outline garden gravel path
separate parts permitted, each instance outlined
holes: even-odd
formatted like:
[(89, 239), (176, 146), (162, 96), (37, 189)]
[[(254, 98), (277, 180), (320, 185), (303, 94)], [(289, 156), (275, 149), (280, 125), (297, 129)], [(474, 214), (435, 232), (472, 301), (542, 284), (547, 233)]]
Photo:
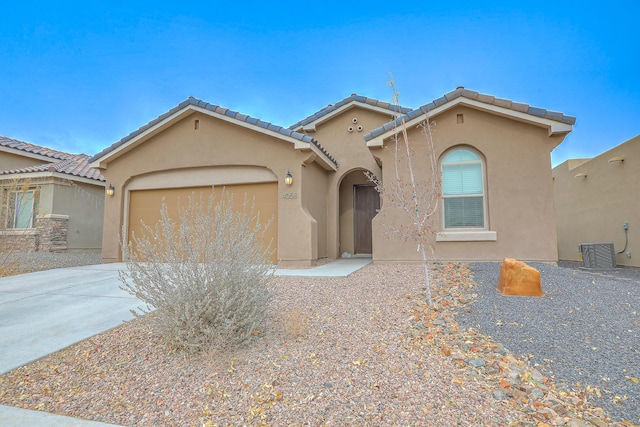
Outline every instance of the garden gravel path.
[(558, 385), (568, 389), (589, 388), (594, 391), (589, 395), (594, 403), (604, 407), (613, 418), (627, 420), (640, 425), (640, 269), (620, 268), (609, 270), (582, 270), (577, 263), (562, 263), (558, 266), (535, 263), (530, 264), (540, 271), (544, 298), (500, 296), (496, 286), (500, 272), (500, 263), (476, 263), (471, 266), (478, 296), (469, 313), (463, 311), (457, 319), (463, 327), (473, 327), (490, 336), (513, 353), (527, 357), (530, 363), (544, 374), (555, 378)]

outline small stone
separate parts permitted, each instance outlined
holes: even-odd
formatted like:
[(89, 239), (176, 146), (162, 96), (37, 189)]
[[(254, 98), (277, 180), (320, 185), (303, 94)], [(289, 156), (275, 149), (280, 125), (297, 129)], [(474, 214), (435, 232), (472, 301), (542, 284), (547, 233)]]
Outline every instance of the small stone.
[(326, 382), (323, 384), (325, 388), (332, 388), (333, 386), (334, 385), (330, 382)]
[(581, 399), (577, 397), (569, 397), (568, 399), (573, 406), (580, 407), (584, 406), (584, 401)]
[(496, 347), (495, 352), (497, 353), (504, 356), (505, 355), (508, 353), (507, 351), (502, 344), (500, 344)]
[(521, 366), (513, 364), (512, 363), (509, 367), (510, 370), (516, 372), (520, 373), (523, 372), (523, 368)]
[(607, 427), (608, 425), (607, 423), (598, 418), (594, 417), (590, 417), (586, 420), (594, 426), (599, 427)]
[(473, 359), (468, 361), (468, 363), (472, 366), (477, 367), (481, 367), (485, 366), (485, 363), (483, 359), (481, 358), (476, 358), (478, 359)]
[(504, 400), (505, 396), (504, 392), (501, 390), (496, 390), (498, 391), (494, 391), (493, 394), (494, 399), (499, 401)]
[(565, 414), (567, 411), (566, 407), (561, 403), (560, 403), (553, 405), (552, 408), (557, 414)]
[(458, 351), (452, 353), (451, 358), (455, 360), (463, 360), (467, 357), (464, 354)]
[(544, 396), (544, 392), (541, 390), (537, 388), (533, 388), (529, 393), (532, 399), (539, 400), (543, 398)]
[(518, 389), (512, 389), (512, 394), (514, 398), (518, 399), (526, 397), (526, 393)]
[(536, 369), (532, 369), (530, 373), (533, 380), (539, 383), (543, 383), (544, 381), (544, 376)]
[(552, 421), (556, 419), (557, 418), (557, 414), (552, 409), (544, 407), (541, 407), (541, 408), (537, 410), (537, 414), (540, 414), (544, 419)]
[(528, 394), (532, 393), (531, 392), (534, 388), (533, 386), (526, 384), (521, 384), (520, 387), (520, 389), (524, 392)]

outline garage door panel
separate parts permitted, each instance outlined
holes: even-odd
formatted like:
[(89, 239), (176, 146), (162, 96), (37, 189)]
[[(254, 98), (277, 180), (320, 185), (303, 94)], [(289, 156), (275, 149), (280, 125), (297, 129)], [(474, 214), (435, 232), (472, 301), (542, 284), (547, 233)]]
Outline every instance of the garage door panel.
[[(179, 206), (186, 206), (191, 195), (200, 196), (206, 201), (211, 195), (212, 187), (190, 187), (188, 188), (181, 188), (138, 190), (130, 192), (129, 215), (129, 241), (133, 231), (136, 235), (140, 235), (142, 228), (141, 221), (148, 225), (153, 226), (160, 220), (160, 214), (163, 198), (166, 202), (170, 218), (178, 218)], [(215, 187), (215, 196), (217, 201), (221, 199), (223, 188), (229, 193), (233, 195), (233, 205), (235, 210), (242, 210), (246, 195), (250, 204), (254, 200), (254, 213), (260, 213), (260, 223), (265, 224), (271, 220), (269, 227), (265, 235), (265, 242), (272, 242), (272, 252), (271, 261), (277, 264), (277, 183), (246, 184), (232, 185)]]

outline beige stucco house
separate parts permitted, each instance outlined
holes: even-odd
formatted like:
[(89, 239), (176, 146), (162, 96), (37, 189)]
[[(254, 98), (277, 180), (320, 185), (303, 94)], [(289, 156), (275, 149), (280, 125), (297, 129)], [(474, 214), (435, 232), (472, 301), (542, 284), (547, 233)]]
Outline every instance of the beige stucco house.
[(575, 118), (461, 88), (457, 89), (417, 109), (412, 110), (355, 94), (326, 107), (286, 129), (191, 97), (94, 156), (90, 165), (100, 170), (116, 193), (105, 201), (103, 259), (107, 262), (121, 260), (118, 239), (122, 226), (129, 235), (140, 227), (140, 222), (156, 222), (163, 197), (171, 208), (194, 192), (210, 193), (224, 187), (231, 192), (254, 197), (263, 217), (273, 217), (271, 231), (276, 250), (272, 260), (282, 265), (309, 265), (321, 258), (337, 258), (344, 255), (370, 255), (376, 262), (418, 260), (415, 244), (384, 237), (386, 224), (405, 221), (400, 213), (387, 208), (365, 175), (366, 171), (388, 182), (394, 179), (392, 140), (397, 130), (394, 121), (404, 120), (409, 126), (409, 138), (420, 139), (418, 124), (428, 118), (436, 124), (434, 135), (437, 164), (448, 176), (441, 205), (433, 218), (435, 230), (433, 260), (499, 260), (506, 256), (539, 261), (557, 261), (557, 249), (550, 153), (572, 129)]
[(101, 251), (103, 210), (105, 186), (104, 178), (99, 171), (90, 167), (88, 162), (89, 156), (85, 154), (70, 154), (6, 137), (0, 135), (0, 186), (2, 190), (1, 243), (8, 245), (13, 249), (28, 251)]
[(559, 260), (581, 261), (582, 255), (578, 249), (580, 244), (589, 243), (613, 243), (616, 265), (622, 265), (640, 267), (640, 252), (639, 227), (640, 197), (638, 186), (640, 179), (640, 135), (639, 135), (593, 158), (568, 160), (553, 168), (554, 189), (557, 218)]

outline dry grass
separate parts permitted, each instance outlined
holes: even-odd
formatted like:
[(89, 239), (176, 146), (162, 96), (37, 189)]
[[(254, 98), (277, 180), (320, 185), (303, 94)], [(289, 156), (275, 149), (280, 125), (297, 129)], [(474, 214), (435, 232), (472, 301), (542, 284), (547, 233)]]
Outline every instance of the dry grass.
[(295, 340), (302, 339), (303, 336), (308, 333), (310, 320), (309, 317), (304, 315), (300, 309), (294, 308), (286, 313), (284, 320), (284, 330), (286, 334)]

